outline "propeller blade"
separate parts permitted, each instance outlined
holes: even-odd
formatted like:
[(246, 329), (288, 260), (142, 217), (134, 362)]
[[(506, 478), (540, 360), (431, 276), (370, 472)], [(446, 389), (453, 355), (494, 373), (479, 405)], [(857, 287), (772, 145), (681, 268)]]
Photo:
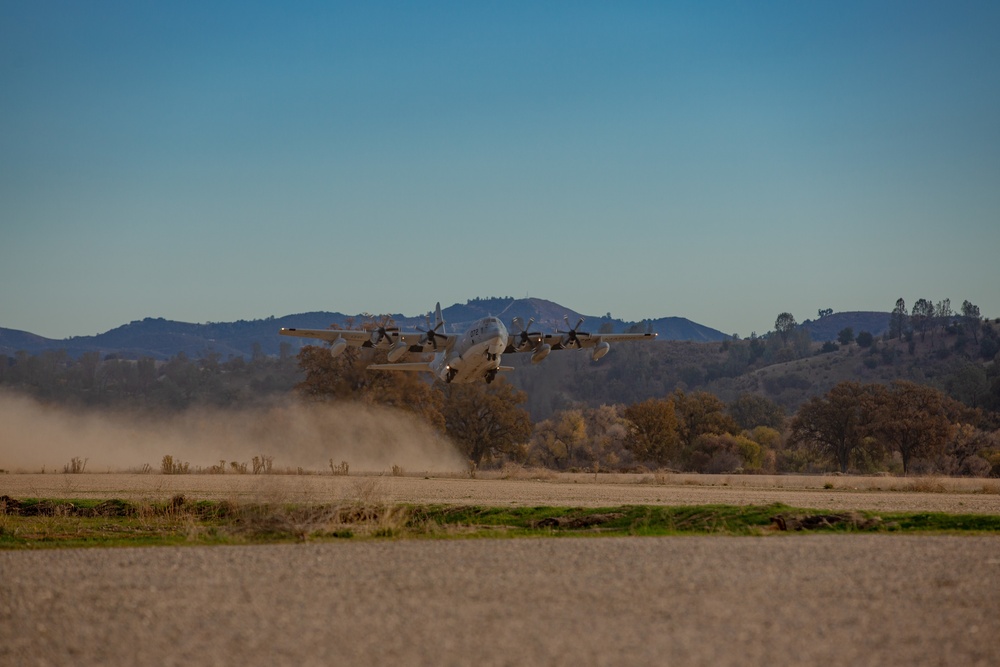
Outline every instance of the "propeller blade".
[(427, 329), (427, 330), (417, 327), (417, 330), (424, 334), (422, 335), (419, 344), (424, 345), (430, 342), (436, 351), (438, 347), (436, 339), (441, 335), (435, 331), (444, 323), (440, 323), (433, 329)]
[(391, 342), (391, 336), (386, 330), (385, 326), (381, 326), (372, 332), (371, 341), (373, 346), (378, 346), (383, 340), (387, 340)]

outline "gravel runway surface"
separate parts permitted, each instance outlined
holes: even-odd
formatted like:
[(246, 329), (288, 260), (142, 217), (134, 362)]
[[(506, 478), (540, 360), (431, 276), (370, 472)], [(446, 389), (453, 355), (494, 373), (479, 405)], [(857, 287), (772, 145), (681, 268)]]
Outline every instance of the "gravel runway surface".
[(1000, 665), (1000, 536), (809, 535), (761, 537), (590, 538), (430, 541), (378, 541), (269, 546), (141, 548), (0, 552), (0, 665), (240, 664), (365, 665), (749, 665)]

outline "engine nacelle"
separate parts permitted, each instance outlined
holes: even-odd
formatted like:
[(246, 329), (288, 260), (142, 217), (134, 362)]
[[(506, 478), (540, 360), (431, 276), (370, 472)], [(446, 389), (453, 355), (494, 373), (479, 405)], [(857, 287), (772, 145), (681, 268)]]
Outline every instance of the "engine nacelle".
[(531, 362), (536, 365), (546, 358), (551, 351), (551, 345), (547, 344), (542, 344), (536, 348), (535, 352), (531, 355)]
[(404, 356), (408, 349), (408, 345), (401, 341), (393, 346), (389, 351), (387, 356), (389, 363), (394, 363), (401, 359)]
[(607, 342), (599, 342), (595, 347), (593, 351), (592, 356), (593, 361), (597, 361), (608, 353), (610, 349), (610, 344)]
[(344, 352), (348, 346), (347, 342), (344, 338), (339, 338), (331, 343), (330, 352), (331, 356), (335, 358), (340, 356)]

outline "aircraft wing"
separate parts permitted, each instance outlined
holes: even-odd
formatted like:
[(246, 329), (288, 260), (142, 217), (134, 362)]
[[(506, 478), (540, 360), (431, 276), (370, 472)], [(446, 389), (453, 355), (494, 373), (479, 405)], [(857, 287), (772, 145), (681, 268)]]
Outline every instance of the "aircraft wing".
[(643, 340), (650, 341), (656, 338), (657, 333), (617, 333), (595, 334), (580, 332), (575, 334), (572, 340), (568, 340), (567, 334), (559, 333), (547, 333), (542, 335), (542, 342), (551, 346), (553, 350), (566, 349), (584, 349), (594, 347), (604, 342), (608, 343), (624, 341), (639, 341)]
[(348, 346), (370, 348), (378, 346), (385, 347), (391, 347), (400, 342), (404, 343), (409, 348), (406, 352), (417, 354), (436, 351), (438, 347), (444, 349), (450, 344), (455, 334), (434, 333), (437, 348), (432, 340), (425, 339), (425, 333), (416, 331), (401, 331), (389, 328), (384, 331), (384, 337), (379, 339), (377, 331), (340, 330), (334, 329), (307, 329), (283, 328), (279, 330), (280, 335), (324, 340), (330, 343), (343, 339)]
[(364, 331), (325, 329), (318, 330), (312, 329), (280, 328), (280, 335), (308, 338), (313, 338), (332, 342), (342, 338), (346, 340), (349, 345), (359, 347), (371, 341), (371, 333)]

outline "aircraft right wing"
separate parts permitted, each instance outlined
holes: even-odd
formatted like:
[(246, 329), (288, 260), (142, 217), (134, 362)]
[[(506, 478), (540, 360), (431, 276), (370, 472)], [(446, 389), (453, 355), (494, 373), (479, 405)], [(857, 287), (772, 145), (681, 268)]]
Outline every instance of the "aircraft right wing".
[(360, 347), (365, 346), (366, 343), (371, 346), (372, 333), (367, 331), (324, 329), (309, 329), (281, 328), (278, 334), (287, 336), (320, 339), (331, 343), (340, 339), (344, 339), (349, 346)]
[(335, 356), (348, 347), (386, 348), (390, 350), (389, 359), (394, 362), (401, 360), (412, 354), (417, 355), (449, 348), (457, 338), (455, 334), (443, 333), (444, 323), (440, 302), (436, 306), (434, 326), (425, 331), (402, 331), (395, 327), (380, 327), (370, 330), (312, 329), (281, 328), (278, 334), (288, 336), (319, 339), (329, 342)]
[(428, 332), (412, 331), (401, 331), (392, 327), (380, 328), (370, 331), (327, 329), (312, 329), (280, 328), (279, 335), (326, 340), (338, 353), (347, 347), (399, 349), (396, 358), (400, 359), (407, 354), (420, 354), (437, 351), (439, 347), (444, 350), (456, 335), (434, 331), (430, 336)]

